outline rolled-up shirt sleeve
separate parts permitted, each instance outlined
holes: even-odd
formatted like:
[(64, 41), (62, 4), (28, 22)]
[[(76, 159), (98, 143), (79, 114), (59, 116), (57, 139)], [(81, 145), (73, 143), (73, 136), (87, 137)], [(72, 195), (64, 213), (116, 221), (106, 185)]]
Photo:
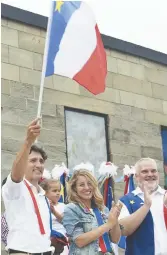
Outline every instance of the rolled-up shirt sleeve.
[(130, 215), (130, 214), (127, 208), (124, 203), (120, 202), (123, 204), (118, 220), (120, 220)]
[(67, 235), (68, 236), (70, 240), (74, 242), (80, 235), (84, 233), (83, 227), (83, 223), (80, 220), (80, 218), (77, 212), (77, 206), (75, 209), (75, 205), (68, 204), (65, 208), (64, 213), (63, 219), (62, 222), (64, 227), (65, 227)]
[(15, 200), (20, 198), (23, 185), (24, 185), (23, 181), (19, 182), (20, 183), (13, 182), (11, 178), (11, 174), (9, 174), (7, 178), (7, 180), (5, 184), (3, 185), (2, 190), (2, 196), (4, 200)]

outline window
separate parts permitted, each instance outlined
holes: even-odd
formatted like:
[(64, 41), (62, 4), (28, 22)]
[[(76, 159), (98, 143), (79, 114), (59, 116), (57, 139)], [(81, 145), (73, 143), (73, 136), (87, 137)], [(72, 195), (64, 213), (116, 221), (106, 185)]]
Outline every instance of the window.
[(108, 149), (106, 125), (107, 121), (107, 115), (96, 114), (82, 111), (75, 110), (67, 108), (65, 110), (66, 126), (67, 150), (68, 166), (70, 170), (76, 165), (82, 162), (89, 162), (93, 164), (96, 170), (98, 170), (101, 163), (108, 160)]

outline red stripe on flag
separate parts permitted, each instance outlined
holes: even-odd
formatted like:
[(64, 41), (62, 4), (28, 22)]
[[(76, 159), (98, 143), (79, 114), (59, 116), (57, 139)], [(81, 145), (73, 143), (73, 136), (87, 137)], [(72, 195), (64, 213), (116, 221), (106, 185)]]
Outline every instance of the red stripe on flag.
[[(164, 217), (166, 228), (167, 230), (167, 208), (164, 204)], [(167, 190), (166, 192), (165, 195), (167, 192)]]
[(95, 95), (104, 92), (105, 88), (105, 80), (107, 72), (106, 52), (105, 51), (101, 37), (101, 36), (98, 28), (96, 24), (95, 28), (97, 40), (97, 45), (94, 51), (88, 60), (83, 67), (73, 78), (73, 80), (77, 81), (79, 84), (83, 86), (88, 90)]
[(167, 174), (167, 165), (164, 165), (164, 169), (166, 174)]
[(125, 186), (124, 195), (128, 193), (128, 189), (129, 181), (129, 177), (127, 176), (124, 177), (124, 182), (126, 182)]
[(108, 181), (110, 180), (106, 179), (104, 185), (104, 202), (105, 206), (107, 202), (108, 188)]
[(102, 236), (99, 238), (99, 244), (100, 248), (103, 253), (107, 252), (107, 250), (103, 239)]

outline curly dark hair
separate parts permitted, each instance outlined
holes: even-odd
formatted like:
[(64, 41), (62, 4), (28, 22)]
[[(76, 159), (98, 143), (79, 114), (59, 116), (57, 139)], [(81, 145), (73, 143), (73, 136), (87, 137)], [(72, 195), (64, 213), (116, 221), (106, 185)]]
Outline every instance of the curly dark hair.
[(30, 155), (32, 151), (36, 152), (40, 154), (41, 154), (41, 155), (45, 162), (47, 158), (47, 155), (45, 151), (40, 147), (38, 147), (38, 146), (34, 144), (35, 145), (32, 145), (29, 153)]

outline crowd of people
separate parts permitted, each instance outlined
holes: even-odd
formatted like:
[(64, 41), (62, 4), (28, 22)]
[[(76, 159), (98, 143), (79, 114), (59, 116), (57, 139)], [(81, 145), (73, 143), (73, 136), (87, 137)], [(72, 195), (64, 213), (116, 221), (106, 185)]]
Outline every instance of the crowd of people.
[(61, 254), (80, 255), (85, 255), (116, 254), (115, 244), (119, 243), (121, 236), (126, 236), (126, 244), (125, 255), (167, 255), (167, 194), (165, 190), (159, 186), (159, 174), (155, 160), (148, 158), (141, 159), (135, 164), (137, 188), (132, 192), (122, 197), (117, 203), (113, 203), (110, 211), (105, 207), (103, 197), (100, 192), (98, 186), (98, 182), (91, 172), (84, 168), (78, 169), (74, 172), (68, 183), (67, 204), (58, 202), (60, 198), (61, 184), (59, 180), (51, 179), (45, 179), (41, 182), (44, 170), (44, 166), (47, 156), (44, 150), (33, 144), (40, 134), (40, 123), (38, 118), (28, 126), (25, 140), (20, 150), (17, 155), (12, 167), (11, 172), (3, 184), (2, 189), (2, 195), (5, 208), (5, 212), (2, 218), (3, 224), (7, 226), (2, 233), (2, 241), (5, 243), (7, 252), (14, 255), (36, 254), (41, 255), (57, 255)]

